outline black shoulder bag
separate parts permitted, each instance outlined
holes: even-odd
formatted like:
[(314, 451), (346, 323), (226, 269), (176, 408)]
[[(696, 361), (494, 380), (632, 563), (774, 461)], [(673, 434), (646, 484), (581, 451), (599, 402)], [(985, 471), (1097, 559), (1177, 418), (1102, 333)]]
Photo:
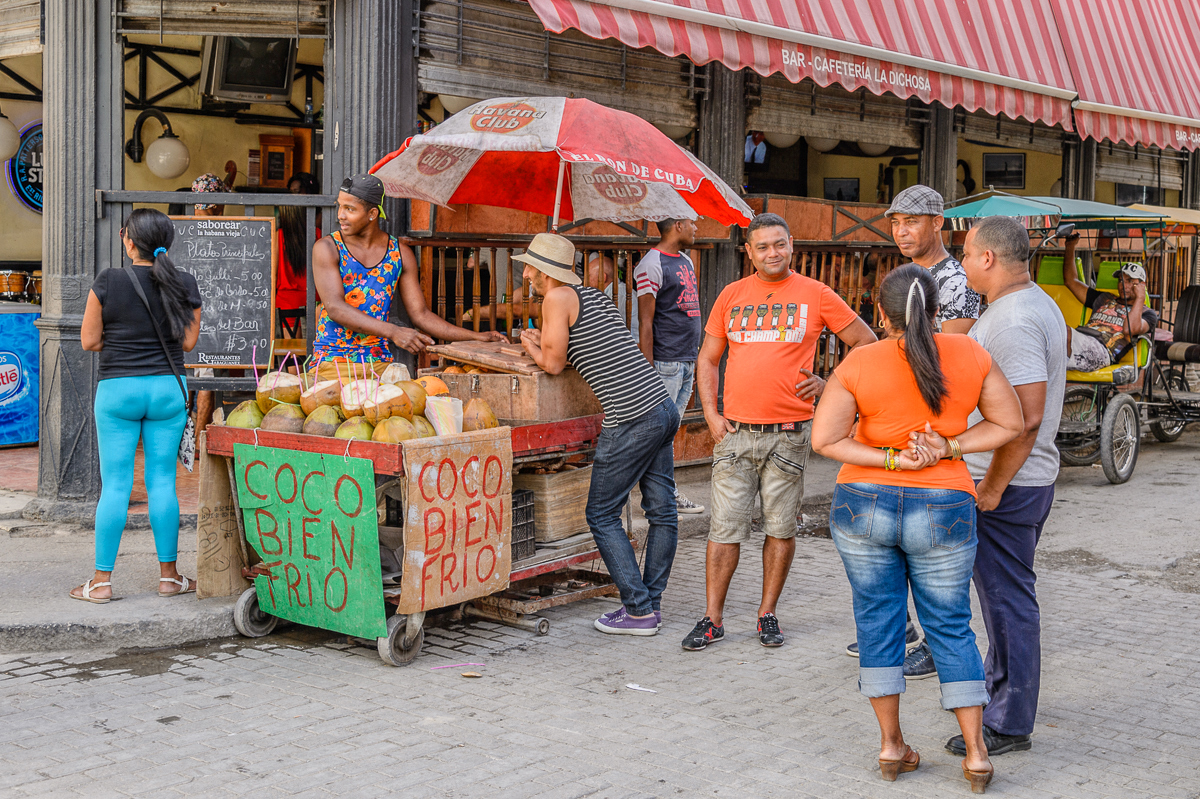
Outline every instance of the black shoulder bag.
[(143, 288), (132, 269), (128, 267), (127, 276), (146, 309), (168, 363), (184, 397), (187, 418), (177, 454), (178, 459), (188, 472), (192, 472), (194, 467), (196, 438), (195, 431), (195, 420), (192, 414), (192, 408), (189, 395), (159, 326), (152, 312)]

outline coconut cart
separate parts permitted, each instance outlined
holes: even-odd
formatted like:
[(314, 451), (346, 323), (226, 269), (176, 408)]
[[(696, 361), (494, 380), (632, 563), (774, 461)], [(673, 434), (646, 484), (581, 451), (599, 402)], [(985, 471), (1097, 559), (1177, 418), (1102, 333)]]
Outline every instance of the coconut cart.
[[(252, 637), (267, 635), (281, 618), (337, 632), (374, 645), (383, 661), (396, 666), (411, 662), (421, 648), (426, 613), (446, 609), (547, 634), (550, 621), (535, 615), (543, 608), (616, 592), (607, 575), (577, 567), (599, 556), (591, 542), (539, 552), (533, 548), (529, 501), (519, 502), (514, 518), (513, 463), (560, 462), (594, 450), (602, 416), (590, 414), (550, 421), (513, 420), (511, 424), (469, 432), (388, 442), (213, 424), (201, 435), (198, 576), (200, 597), (239, 595), (233, 620), (240, 633)], [(508, 393), (516, 398), (553, 396), (562, 381), (575, 391), (579, 377), (542, 375), (507, 376), (489, 375), (509, 382)], [(580, 394), (577, 403), (559, 402), (560, 411), (595, 405), (595, 398)], [(463, 380), (462, 392), (470, 393), (471, 383), (478, 381)]]

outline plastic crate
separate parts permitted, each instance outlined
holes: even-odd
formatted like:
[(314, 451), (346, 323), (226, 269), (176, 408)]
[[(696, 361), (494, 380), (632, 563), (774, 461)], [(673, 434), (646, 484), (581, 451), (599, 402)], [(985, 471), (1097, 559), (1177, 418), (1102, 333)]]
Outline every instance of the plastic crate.
[(511, 542), (513, 563), (534, 556), (536, 547), (533, 494), (530, 490), (517, 489), (512, 492), (512, 531)]

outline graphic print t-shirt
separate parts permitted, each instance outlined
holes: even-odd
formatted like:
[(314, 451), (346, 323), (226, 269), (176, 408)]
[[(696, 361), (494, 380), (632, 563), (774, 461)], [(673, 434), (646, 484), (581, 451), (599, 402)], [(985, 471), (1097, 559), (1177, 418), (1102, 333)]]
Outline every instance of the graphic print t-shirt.
[(825, 327), (839, 333), (859, 317), (831, 288), (815, 280), (793, 273), (780, 282), (767, 282), (755, 274), (728, 285), (717, 299), (705, 328), (706, 334), (727, 339), (729, 351), (724, 384), (724, 416), (731, 420), (745, 423), (762, 424), (804, 421), (813, 417), (813, 403), (796, 396), (795, 385), (799, 382), (801, 368), (812, 370), (819, 337)]
[(935, 329), (940, 332), (944, 321), (958, 319), (977, 319), (981, 311), (981, 300), (979, 295), (968, 287), (965, 272), (959, 261), (949, 256), (929, 269), (938, 289), (939, 308), (935, 320)]
[(641, 259), (634, 271), (636, 296), (649, 295), (655, 297), (655, 311), (652, 329), (654, 338), (653, 355), (655, 361), (676, 362), (691, 362), (696, 360), (700, 344), (702, 321), (695, 270), (690, 258), (683, 254), (669, 255), (654, 248)]
[[(1128, 318), (1131, 307), (1122, 303), (1116, 295), (1088, 287), (1087, 294), (1087, 305), (1092, 311), (1087, 323), (1086, 327), (1100, 333), (1099, 339), (1108, 350), (1114, 364), (1118, 361), (1128, 349), (1131, 338), (1128, 332)], [(1143, 307), (1142, 317), (1152, 331), (1158, 326), (1158, 315), (1153, 309)]]

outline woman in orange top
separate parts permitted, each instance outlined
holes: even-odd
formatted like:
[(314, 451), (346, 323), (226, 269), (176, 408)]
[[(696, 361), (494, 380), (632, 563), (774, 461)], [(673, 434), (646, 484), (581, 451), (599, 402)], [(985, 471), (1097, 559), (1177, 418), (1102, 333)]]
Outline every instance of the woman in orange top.
[[(926, 269), (914, 264), (893, 271), (882, 283), (877, 297), (886, 340), (857, 348), (838, 366), (819, 403), (812, 430), (812, 450), (843, 463), (831, 505), (830, 527), (852, 587), (860, 656), (860, 691), (869, 697), (881, 728), (880, 769), (885, 780), (918, 767), (920, 756), (905, 744), (899, 722), (899, 694), (906, 690), (903, 669), (907, 597), (910, 590), (941, 680), (942, 707), (955, 712), (967, 746), (964, 775), (980, 793), (993, 776), (982, 734), (982, 707), (988, 702), (983, 665), (970, 624), (969, 587), (976, 549), (975, 488), (961, 454), (995, 449), (1016, 437), (1023, 426), (1019, 402), (1010, 384), (982, 347), (965, 335), (934, 334), (933, 320), (937, 310), (937, 285)], [(985, 419), (968, 429), (968, 416), (978, 406)]]

